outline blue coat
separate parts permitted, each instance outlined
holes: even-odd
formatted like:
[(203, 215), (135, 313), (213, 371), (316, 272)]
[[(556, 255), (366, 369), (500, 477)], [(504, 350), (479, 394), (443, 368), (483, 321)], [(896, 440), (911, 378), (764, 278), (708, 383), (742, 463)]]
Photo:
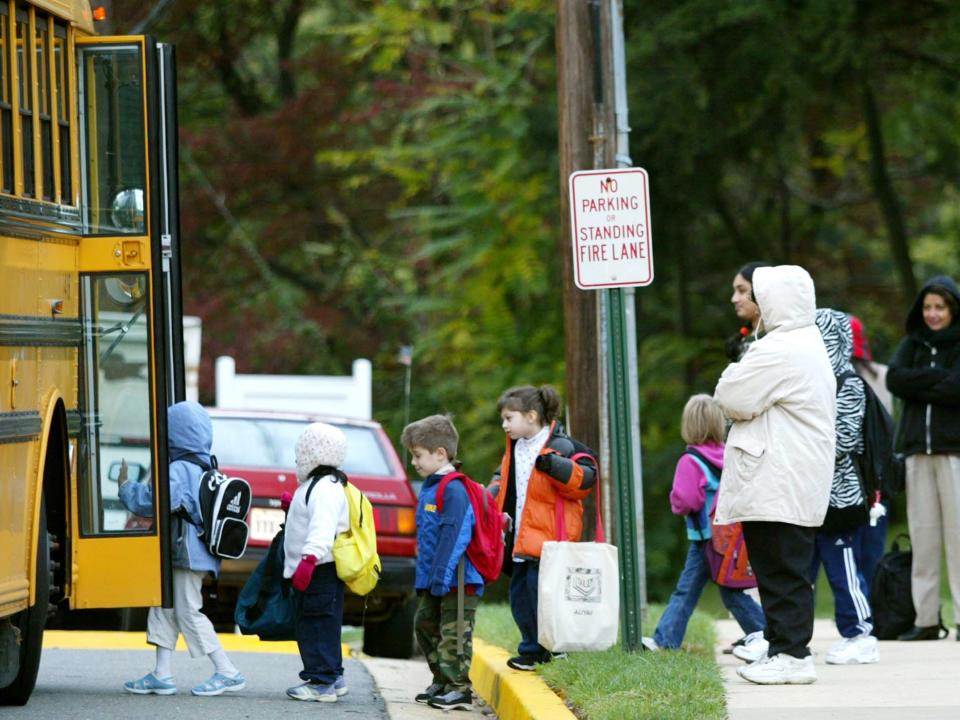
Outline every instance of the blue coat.
[[(168, 408), (169, 490), (171, 513), (183, 507), (197, 525), (190, 523), (178, 517), (173, 517), (171, 526), (174, 540), (173, 565), (177, 568), (219, 574), (220, 561), (211, 554), (199, 537), (200, 512), (199, 507), (199, 488), (202, 469), (197, 465), (181, 459), (190, 453), (209, 463), (212, 440), (212, 425), (206, 410), (197, 403), (185, 400)], [(131, 512), (144, 517), (153, 517), (152, 483), (127, 482), (120, 488), (119, 497), (122, 504)]]
[[(472, 536), (475, 520), (472, 506), (462, 482), (452, 480), (445, 489), (443, 513), (437, 511), (437, 488), (442, 475), (434, 474), (426, 478), (420, 492), (416, 516), (418, 549), (415, 584), (416, 590), (428, 590), (432, 596), (442, 597), (457, 587), (457, 563), (464, 554)], [(477, 586), (477, 595), (482, 594), (483, 579), (470, 560), (465, 557), (465, 584)]]

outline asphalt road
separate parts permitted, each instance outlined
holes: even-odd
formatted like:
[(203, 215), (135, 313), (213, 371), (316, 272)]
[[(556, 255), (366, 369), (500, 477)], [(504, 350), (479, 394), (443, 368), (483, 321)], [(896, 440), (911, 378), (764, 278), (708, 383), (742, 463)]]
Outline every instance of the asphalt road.
[(241, 692), (214, 697), (194, 697), (189, 688), (210, 676), (213, 668), (206, 658), (192, 660), (186, 652), (175, 653), (173, 667), (179, 692), (172, 696), (134, 696), (123, 691), (123, 683), (152, 670), (154, 654), (151, 650), (81, 650), (44, 648), (36, 689), (25, 708), (3, 708), (0, 712), (2, 719), (125, 720), (144, 720), (178, 718), (227, 719), (286, 720), (304, 717), (331, 719), (361, 718), (375, 720), (387, 718), (384, 702), (366, 669), (358, 660), (344, 660), (345, 675), (350, 691), (336, 703), (309, 703), (290, 700), (283, 694), (286, 688), (299, 683), (298, 673), (302, 666), (298, 656), (289, 654), (248, 653), (230, 653), (232, 660), (247, 678), (247, 688)]

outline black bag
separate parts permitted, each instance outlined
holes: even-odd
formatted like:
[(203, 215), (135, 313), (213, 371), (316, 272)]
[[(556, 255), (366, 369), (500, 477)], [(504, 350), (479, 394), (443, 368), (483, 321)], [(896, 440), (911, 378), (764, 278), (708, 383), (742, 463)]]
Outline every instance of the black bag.
[(905, 484), (905, 465), (903, 457), (895, 452), (895, 426), (891, 416), (869, 385), (853, 372), (838, 376), (838, 392), (848, 378), (857, 377), (864, 388), (866, 404), (862, 427), (864, 446), (863, 453), (852, 456), (861, 479), (868, 506), (873, 504), (876, 492), (880, 492), (884, 499), (890, 499), (904, 490)]
[[(198, 527), (200, 538), (214, 557), (230, 559), (240, 558), (245, 553), (249, 532), (247, 517), (252, 501), (252, 491), (247, 481), (241, 478), (227, 477), (218, 470), (216, 458), (212, 456), (210, 465), (193, 454), (179, 458), (205, 469), (200, 479), (199, 496), (200, 513), (202, 522)], [(194, 524), (192, 518), (181, 508), (177, 514)]]
[(871, 588), (871, 603), (873, 611), (874, 629), (873, 633), (879, 640), (893, 640), (913, 627), (916, 616), (911, 593), (911, 576), (912, 550), (901, 550), (899, 541), (902, 537), (910, 541), (907, 535), (901, 534), (893, 541), (890, 551), (879, 560)]
[(295, 640), (295, 608), (292, 590), (289, 581), (283, 580), (284, 554), (283, 550), (284, 532), (282, 527), (272, 541), (268, 552), (247, 580), (238, 597), (234, 616), (235, 622), (242, 634), (254, 634), (267, 641)]

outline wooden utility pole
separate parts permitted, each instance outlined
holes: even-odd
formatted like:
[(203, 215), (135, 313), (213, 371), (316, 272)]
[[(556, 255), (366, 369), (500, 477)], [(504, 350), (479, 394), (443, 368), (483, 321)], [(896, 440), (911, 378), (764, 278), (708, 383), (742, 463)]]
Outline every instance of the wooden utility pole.
[(598, 305), (596, 292), (579, 290), (573, 282), (573, 260), (571, 250), (571, 224), (567, 179), (572, 172), (599, 167), (596, 152), (602, 140), (596, 134), (597, 117), (595, 97), (598, 74), (595, 53), (592, 7), (588, 0), (557, 0), (556, 46), (557, 50), (561, 217), (561, 232), (557, 240), (558, 251), (563, 260), (563, 288), (566, 378), (566, 395), (568, 403), (568, 429), (584, 442), (602, 453), (601, 430), (603, 411), (601, 381), (601, 363), (598, 357)]

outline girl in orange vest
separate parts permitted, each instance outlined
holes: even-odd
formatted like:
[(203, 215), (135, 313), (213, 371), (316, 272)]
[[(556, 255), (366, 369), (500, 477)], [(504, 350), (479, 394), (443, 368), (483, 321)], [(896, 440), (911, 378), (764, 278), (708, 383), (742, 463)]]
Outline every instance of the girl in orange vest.
[[(554, 656), (538, 643), (537, 610), (539, 562), (543, 542), (564, 539), (579, 541), (582, 528), (583, 498), (588, 495), (596, 479), (596, 464), (593, 451), (566, 435), (556, 419), (560, 408), (560, 396), (549, 384), (537, 388), (529, 385), (511, 388), (503, 393), (497, 405), (506, 439), (506, 447), (499, 471), (494, 476), (499, 508), (511, 518), (505, 540), (504, 572), (510, 575), (510, 603), (513, 616), (522, 636), (517, 656), (508, 660), (508, 666), (518, 670), (533, 670), (536, 664), (549, 661)], [(561, 512), (566, 530), (565, 539), (558, 536), (557, 520)]]

